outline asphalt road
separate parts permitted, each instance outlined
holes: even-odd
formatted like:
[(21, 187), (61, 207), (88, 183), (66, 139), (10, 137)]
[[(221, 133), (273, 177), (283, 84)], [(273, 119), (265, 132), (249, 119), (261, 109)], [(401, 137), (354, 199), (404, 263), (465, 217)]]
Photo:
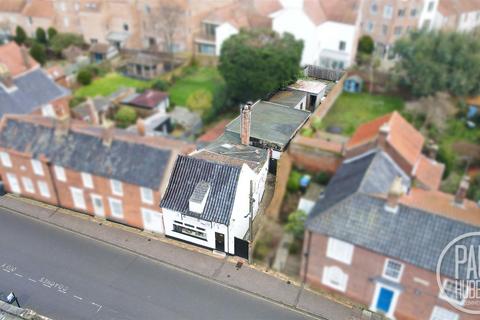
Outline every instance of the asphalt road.
[(222, 286), (218, 284), (99, 242), (42, 223), (5, 210), (0, 209), (0, 296), (13, 290), (18, 297), (22, 307), (28, 307), (54, 319), (196, 319), (308, 319), (309, 317), (257, 297)]

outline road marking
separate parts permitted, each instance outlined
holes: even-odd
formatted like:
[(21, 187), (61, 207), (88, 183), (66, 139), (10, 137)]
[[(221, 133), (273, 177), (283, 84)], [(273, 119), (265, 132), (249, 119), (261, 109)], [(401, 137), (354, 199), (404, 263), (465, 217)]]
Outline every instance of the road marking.
[(52, 287), (47, 285), (48, 284), (41, 284), (44, 286), (49, 288), (53, 288)]
[(36, 283), (37, 281), (31, 278), (28, 278), (29, 281)]
[(83, 300), (83, 298), (75, 295), (73, 297), (79, 300)]
[(18, 277), (23, 277), (23, 275), (16, 273), (14, 274)]
[(6, 269), (1, 269), (4, 271), (9, 273), (12, 272)]
[(98, 308), (97, 313), (101, 310), (102, 306), (97, 304), (93, 302), (90, 304), (97, 306)]

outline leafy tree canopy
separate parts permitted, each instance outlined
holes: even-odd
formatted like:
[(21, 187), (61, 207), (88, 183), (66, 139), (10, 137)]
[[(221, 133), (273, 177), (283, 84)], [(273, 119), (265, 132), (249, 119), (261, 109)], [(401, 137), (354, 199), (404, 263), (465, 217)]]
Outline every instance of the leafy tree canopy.
[(84, 41), (82, 36), (77, 34), (71, 33), (58, 33), (52, 38), (50, 42), (51, 44), (51, 49), (58, 54), (59, 53), (64, 49), (72, 45), (78, 46), (80, 47), (84, 45)]
[(25, 31), (21, 26), (17, 26), (15, 35), (14, 40), (18, 45), (24, 44), (27, 39), (27, 35)]
[(304, 226), (307, 216), (307, 215), (304, 211), (300, 210), (293, 211), (295, 212), (290, 213), (287, 219), (287, 223), (285, 225), (285, 230), (288, 232), (292, 233), (296, 238), (301, 239), (303, 238), (304, 232)]
[(37, 28), (36, 31), (36, 40), (40, 43), (46, 45), (47, 43), (47, 36), (45, 30), (42, 28)]
[(30, 54), (36, 61), (42, 65), (46, 62), (46, 51), (45, 47), (41, 44), (36, 42), (34, 42), (30, 50)]
[(456, 96), (476, 95), (480, 93), (480, 82), (476, 81), (480, 72), (480, 42), (474, 34), (467, 33), (433, 32), (416, 31), (411, 33), (408, 37), (400, 39), (395, 45), (395, 51), (400, 57), (395, 67), (396, 75), (400, 84), (410, 89), (412, 94), (416, 96), (428, 96), (440, 91), (446, 91)]
[(277, 89), (296, 80), (299, 73), (299, 68), (303, 46), (303, 42), (294, 38), (291, 34), (285, 34), (282, 36), (272, 31), (266, 30), (241, 30), (239, 34), (232, 36), (223, 43), (221, 53), (219, 65), (219, 70), (226, 82), (228, 92), (233, 100), (240, 102), (244, 102), (250, 100), (256, 100)]
[(186, 102), (187, 108), (188, 106), (191, 110), (196, 111), (203, 114), (205, 111), (212, 107), (213, 98), (211, 92), (207, 90), (203, 89), (199, 89), (190, 94)]
[(114, 116), (114, 118), (117, 123), (118, 127), (125, 128), (135, 123), (137, 118), (137, 112), (131, 107), (126, 106), (122, 106), (116, 113)]
[(48, 35), (48, 39), (51, 40), (55, 37), (58, 33), (56, 29), (52, 27), (49, 27), (47, 31)]
[(368, 35), (364, 35), (359, 39), (358, 48), (358, 52), (361, 53), (365, 54), (370, 55), (373, 53), (374, 49), (374, 42), (372, 38)]

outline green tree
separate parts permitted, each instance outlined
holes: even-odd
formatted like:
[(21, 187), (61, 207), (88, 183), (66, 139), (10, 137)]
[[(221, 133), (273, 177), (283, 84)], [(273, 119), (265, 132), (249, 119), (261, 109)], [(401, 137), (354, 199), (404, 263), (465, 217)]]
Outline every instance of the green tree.
[(137, 118), (137, 112), (131, 107), (126, 106), (122, 106), (116, 113), (114, 116), (115, 121), (117, 122), (117, 126), (123, 128), (125, 128), (135, 123)]
[(46, 62), (46, 52), (45, 48), (42, 44), (35, 42), (34, 42), (30, 50), (30, 54), (36, 61), (42, 65)]
[(264, 30), (241, 30), (240, 33), (231, 37), (223, 43), (221, 53), (219, 64), (219, 70), (226, 82), (229, 95), (235, 102), (244, 102), (250, 100), (255, 100), (296, 80), (299, 73), (299, 68), (303, 46), (302, 41), (297, 40), (290, 34), (285, 34), (282, 36), (272, 31)]
[(301, 210), (297, 210), (291, 213), (290, 213), (287, 219), (287, 223), (285, 225), (285, 231), (286, 231), (293, 234), (295, 238), (300, 239), (302, 239), (304, 234), (304, 227), (307, 216), (307, 214), (303, 211)]
[(161, 91), (167, 91), (169, 86), (167, 82), (163, 80), (159, 79), (160, 80), (157, 80), (153, 83), (152, 88), (153, 89)]
[(55, 53), (59, 54), (63, 49), (67, 48), (72, 45), (79, 46), (79, 47), (84, 45), (84, 43), (83, 36), (77, 34), (71, 33), (58, 33), (50, 40), (51, 48)]
[(46, 45), (47, 43), (47, 37), (46, 33), (44, 29), (39, 27), (39, 28), (36, 29), (36, 38), (37, 42), (42, 43), (40, 44)]
[(358, 53), (367, 54), (365, 55), (370, 55), (373, 53), (375, 45), (373, 39), (368, 35), (364, 35), (359, 39), (358, 46)]
[(87, 68), (82, 68), (78, 73), (76, 78), (78, 83), (79, 83), (82, 85), (88, 85), (92, 82), (93, 76), (92, 72)]
[(57, 34), (58, 33), (56, 29), (52, 27), (50, 27), (47, 29), (48, 39), (50, 42)]
[(480, 93), (480, 82), (471, 80), (476, 79), (480, 73), (480, 43), (477, 36), (470, 33), (412, 31), (408, 36), (397, 41), (395, 45), (395, 51), (399, 57), (395, 67), (395, 72), (398, 83), (409, 89), (414, 96), (428, 96), (440, 91), (446, 91), (455, 96), (461, 96), (476, 95)]
[(27, 39), (27, 35), (25, 31), (21, 26), (17, 26), (15, 35), (14, 40), (18, 45), (24, 44)]
[(212, 93), (209, 91), (204, 89), (200, 89), (195, 91), (191, 94), (189, 96), (187, 99), (186, 104), (191, 110), (196, 111), (202, 114), (210, 108), (211, 108), (212, 104)]
[(299, 190), (300, 188), (300, 182), (302, 175), (301, 173), (295, 170), (292, 170), (288, 179), (287, 183), (287, 187), (288, 191), (293, 192), (295, 192)]

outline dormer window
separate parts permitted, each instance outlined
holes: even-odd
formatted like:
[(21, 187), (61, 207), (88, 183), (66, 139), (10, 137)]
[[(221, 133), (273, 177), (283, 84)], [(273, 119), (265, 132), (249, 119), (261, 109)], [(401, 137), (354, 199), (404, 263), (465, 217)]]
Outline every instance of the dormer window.
[(197, 183), (191, 196), (190, 195), (189, 204), (189, 211), (190, 211), (197, 214), (202, 214), (204, 210), (205, 206), (211, 187), (209, 183), (202, 181), (198, 183)]

